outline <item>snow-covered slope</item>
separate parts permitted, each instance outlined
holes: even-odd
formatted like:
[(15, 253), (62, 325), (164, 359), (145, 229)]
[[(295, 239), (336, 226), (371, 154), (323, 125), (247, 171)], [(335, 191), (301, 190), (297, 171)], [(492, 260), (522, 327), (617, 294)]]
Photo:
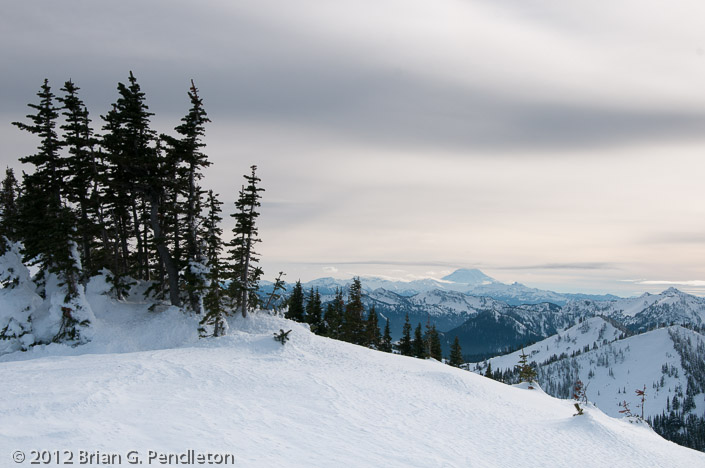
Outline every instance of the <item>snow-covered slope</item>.
[(659, 294), (651, 294), (647, 293), (638, 297), (606, 301), (582, 300), (570, 302), (564, 306), (563, 310), (567, 313), (584, 316), (589, 315), (606, 315), (635, 330), (642, 331), (664, 324), (687, 324), (700, 327), (705, 326), (705, 299), (684, 293), (674, 288), (670, 288)]
[[(231, 320), (231, 335), (219, 339), (197, 340), (195, 332), (185, 333), (195, 322), (172, 308), (160, 313), (147, 312), (141, 304), (95, 303), (95, 288), (88, 293), (99, 324), (92, 344), (73, 348), (53, 344), (27, 352), (4, 355), (0, 364), (0, 421), (0, 454), (8, 460), (13, 451), (50, 450), (71, 451), (77, 458), (80, 450), (120, 456), (124, 466), (128, 451), (136, 450), (146, 466), (150, 452), (181, 454), (192, 448), (201, 453), (231, 454), (237, 466), (284, 466), (321, 467), (337, 466), (436, 467), (558, 467), (689, 467), (705, 465), (705, 455), (665, 441), (646, 427), (610, 417), (591, 407), (584, 416), (574, 417), (572, 403), (551, 398), (541, 391), (507, 386), (440, 363), (382, 353), (313, 335), (305, 326), (263, 314)], [(283, 347), (271, 338), (278, 329), (291, 330), (291, 341)], [(125, 342), (131, 331), (136, 339)]]
[(517, 351), (487, 360), (491, 364), (493, 369), (512, 369), (518, 362), (522, 352), (526, 353), (529, 362), (533, 361), (540, 364), (555, 356), (558, 357), (562, 355), (570, 356), (578, 352), (591, 349), (595, 346), (599, 346), (617, 340), (624, 332), (601, 317), (594, 317), (585, 320), (581, 323), (564, 330), (550, 337)]
[[(552, 337), (525, 348), (529, 362), (534, 361), (538, 366), (538, 381), (546, 391), (557, 396), (568, 397), (572, 394), (574, 384), (578, 378), (588, 386), (587, 397), (609, 415), (618, 416), (621, 408), (619, 404), (626, 400), (631, 406), (632, 411), (638, 413), (635, 390), (647, 386), (647, 398), (644, 413), (646, 417), (668, 412), (675, 395), (682, 403), (687, 395), (691, 392), (698, 415), (702, 415), (702, 410), (705, 406), (705, 395), (702, 388), (705, 377), (702, 372), (705, 355), (705, 337), (693, 331), (677, 326), (660, 329), (618, 340), (623, 331), (599, 317), (595, 317)], [(495, 370), (512, 369), (518, 363), (521, 350), (507, 355), (491, 358), (489, 362)]]

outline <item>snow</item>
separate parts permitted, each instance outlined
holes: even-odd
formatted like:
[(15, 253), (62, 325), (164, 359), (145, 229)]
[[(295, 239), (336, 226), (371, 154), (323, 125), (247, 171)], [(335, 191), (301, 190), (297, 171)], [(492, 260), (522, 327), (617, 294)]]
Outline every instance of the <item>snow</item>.
[[(541, 391), (508, 386), (440, 363), (378, 352), (314, 335), (304, 325), (261, 313), (231, 319), (229, 336), (215, 339), (197, 339), (197, 320), (173, 307), (152, 313), (136, 293), (123, 302), (102, 294), (110, 288), (100, 276), (90, 282), (85, 295), (97, 319), (92, 342), (76, 347), (52, 344), (0, 356), (0, 394), (0, 459), (7, 461), (14, 450), (55, 450), (88, 451), (122, 455), (122, 465), (129, 450), (138, 450), (147, 465), (147, 452), (182, 453), (190, 449), (204, 452), (233, 454), (236, 466), (255, 467), (287, 466), (484, 467), (688, 467), (705, 465), (705, 455), (663, 440), (647, 427), (613, 418), (590, 406), (583, 416), (574, 417), (573, 402), (554, 399)], [(280, 329), (292, 331), (285, 347), (272, 339)]]
[[(621, 331), (600, 317), (594, 317), (560, 333), (525, 348), (529, 363), (534, 360), (539, 366), (539, 380), (545, 384), (547, 379), (558, 385), (569, 380), (571, 385), (579, 378), (587, 387), (586, 393), (590, 401), (610, 416), (619, 417), (620, 403), (625, 400), (630, 404), (633, 413), (641, 413), (636, 407), (638, 401), (634, 391), (646, 385), (645, 417), (659, 415), (667, 409), (667, 399), (672, 399), (679, 391), (686, 392), (688, 374), (683, 366), (670, 334), (677, 333), (690, 340), (694, 347), (703, 340), (702, 335), (678, 326), (658, 329), (617, 341)], [(522, 350), (488, 360), (494, 371), (515, 368)], [(541, 365), (553, 355), (570, 354), (574, 351), (582, 351), (579, 355), (545, 365)], [(705, 396), (700, 394), (695, 399), (697, 413), (701, 415)], [(585, 345), (590, 346), (590, 351), (582, 352)], [(480, 367), (480, 373), (487, 366), (484, 362)], [(664, 366), (671, 370), (666, 373), (662, 372)], [(473, 370), (477, 364), (470, 364)], [(595, 342), (599, 347), (593, 349)]]

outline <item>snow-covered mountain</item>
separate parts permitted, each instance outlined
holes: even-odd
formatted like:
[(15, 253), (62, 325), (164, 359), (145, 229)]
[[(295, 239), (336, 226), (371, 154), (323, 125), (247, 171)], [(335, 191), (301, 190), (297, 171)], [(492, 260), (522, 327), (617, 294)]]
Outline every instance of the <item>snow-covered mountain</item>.
[[(495, 298), (511, 305), (532, 304), (547, 302), (562, 305), (570, 301), (579, 299), (606, 300), (619, 299), (615, 296), (607, 295), (565, 294), (528, 287), (519, 283), (507, 284), (499, 282), (477, 269), (460, 269), (440, 279), (429, 278), (410, 281), (393, 280), (376, 277), (361, 277), (363, 290), (369, 293), (377, 289), (382, 289), (404, 296), (413, 296), (421, 293), (433, 291), (461, 292), (467, 295)], [(341, 279), (326, 277), (303, 283), (304, 289), (317, 288), (322, 295), (333, 295), (336, 288), (344, 288), (350, 285), (353, 279)], [(265, 294), (270, 291), (272, 286), (272, 282), (262, 282), (262, 289)], [(288, 285), (289, 290), (293, 287), (293, 283)]]
[[(0, 357), (0, 419), (0, 454), (32, 460), (32, 450), (47, 448), (63, 460), (73, 454), (74, 464), (93, 456), (92, 466), (122, 466), (131, 461), (174, 466), (191, 456), (231, 461), (226, 464), (247, 467), (296, 466), (479, 467), (629, 467), (661, 466), (690, 468), (705, 465), (705, 455), (667, 442), (644, 425), (609, 417), (595, 407), (587, 408), (584, 416), (574, 417), (572, 402), (552, 398), (538, 389), (506, 385), (440, 363), (387, 354), (313, 335), (306, 326), (261, 313), (231, 319), (229, 336), (199, 341), (196, 333), (197, 319), (172, 308), (160, 313), (148, 312), (146, 304), (116, 301), (101, 293), (101, 283), (92, 283), (86, 295), (96, 315), (96, 334), (92, 342), (76, 347), (52, 344)], [(283, 346), (272, 339), (278, 329), (291, 330), (291, 340)]]
[[(679, 326), (663, 328), (625, 338), (625, 329), (612, 320), (601, 317), (593, 317), (555, 335), (525, 348), (529, 362), (534, 362), (538, 372), (538, 382), (547, 393), (563, 398), (570, 398), (575, 382), (579, 379), (585, 384), (588, 399), (609, 415), (618, 416), (623, 408), (620, 404), (626, 400), (633, 414), (641, 414), (641, 409), (635, 391), (646, 386), (645, 417), (650, 418), (665, 416), (667, 423), (661, 430), (675, 429), (683, 434), (688, 418), (692, 417), (696, 428), (699, 423), (705, 427), (703, 412), (705, 408), (705, 336)], [(472, 370), (485, 372), (488, 362), (495, 371), (513, 370), (520, 358), (521, 351), (493, 358), (481, 363), (469, 365)], [(705, 437), (698, 446), (705, 448)]]
[(652, 294), (646, 293), (642, 296), (608, 301), (598, 301), (586, 299), (570, 302), (563, 307), (564, 312), (577, 316), (605, 315), (636, 331), (644, 331), (659, 326), (674, 324), (687, 325), (698, 327), (705, 327), (705, 298), (696, 297), (673, 288), (670, 288), (659, 294)]

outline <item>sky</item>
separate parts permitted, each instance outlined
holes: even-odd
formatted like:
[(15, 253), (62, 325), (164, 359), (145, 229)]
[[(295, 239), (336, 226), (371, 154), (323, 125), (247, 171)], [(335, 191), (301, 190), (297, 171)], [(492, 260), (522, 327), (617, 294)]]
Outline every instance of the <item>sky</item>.
[(705, 296), (705, 38), (705, 3), (697, 0), (615, 0), (606, 5), (588, 1), (526, 0), (256, 0), (183, 2), (170, 0), (109, 2), (36, 0), (4, 3), (0, 23), (0, 163), (22, 170), (16, 158), (32, 153), (38, 143), (9, 124), (26, 116), (44, 77), (57, 90), (70, 78), (79, 86), (96, 128), (117, 96), (116, 86), (133, 71), (144, 91), (158, 132), (171, 132), (188, 110), (187, 88), (193, 78), (212, 122), (206, 129), (206, 152), (213, 164), (206, 172), (205, 187), (215, 189), (230, 208), (249, 166), (256, 164), (265, 189), (260, 224), (262, 265), (269, 280), (283, 270), (287, 280), (373, 275), (402, 279), (443, 276), (458, 268), (478, 268), (495, 279), (564, 292), (612, 293), (624, 296), (674, 287)]

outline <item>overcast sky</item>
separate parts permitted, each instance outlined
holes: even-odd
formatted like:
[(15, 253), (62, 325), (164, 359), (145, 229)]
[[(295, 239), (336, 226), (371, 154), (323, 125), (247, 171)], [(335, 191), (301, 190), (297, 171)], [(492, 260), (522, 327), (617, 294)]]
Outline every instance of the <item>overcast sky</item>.
[(443, 275), (459, 267), (476, 267), (499, 280), (564, 291), (632, 294), (671, 287), (705, 295), (705, 3), (700, 0), (614, 0), (610, 2), (547, 0), (256, 0), (148, 1), (42, 0), (4, 3), (0, 21), (0, 162), (21, 169), (16, 159), (32, 152), (37, 142), (9, 124), (23, 118), (45, 76), (57, 91), (69, 77), (80, 87), (96, 127), (117, 96), (116, 84), (133, 71), (146, 94), (158, 131), (170, 131), (189, 108), (186, 93), (191, 78), (200, 89), (212, 123), (207, 129), (207, 153), (213, 163), (204, 182), (231, 203), (249, 165), (258, 164), (265, 191), (260, 225), (262, 264), (269, 279), (284, 269), (287, 280), (373, 274), (407, 279)]

